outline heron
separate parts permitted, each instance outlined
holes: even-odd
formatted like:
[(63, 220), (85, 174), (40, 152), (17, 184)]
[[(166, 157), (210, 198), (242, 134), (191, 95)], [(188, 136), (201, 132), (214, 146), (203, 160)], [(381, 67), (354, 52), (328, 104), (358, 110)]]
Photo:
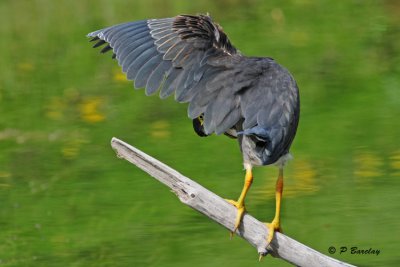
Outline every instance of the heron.
[(101, 53), (113, 50), (112, 58), (116, 59), (129, 80), (134, 80), (134, 88), (145, 88), (145, 95), (152, 95), (159, 91), (159, 96), (163, 99), (173, 94), (177, 102), (188, 103), (188, 116), (192, 121), (194, 130), (199, 136), (204, 137), (214, 134), (219, 135), (224, 134), (237, 140), (242, 154), (245, 173), (244, 184), (238, 200), (226, 200), (238, 209), (231, 237), (239, 228), (245, 212), (245, 199), (253, 181), (253, 166), (277, 165), (278, 175), (275, 188), (275, 215), (272, 221), (266, 224), (268, 230), (267, 245), (273, 240), (275, 231), (281, 232), (280, 216), (283, 186), (283, 170), (286, 163), (291, 157), (289, 150), (296, 134), (300, 113), (299, 89), (295, 80), (288, 70), (269, 57), (247, 57), (234, 47), (220, 25), (214, 22), (208, 13), (198, 15), (180, 15), (169, 18), (143, 20), (119, 24), (92, 32), (87, 35), (94, 43), (93, 48), (102, 46)]

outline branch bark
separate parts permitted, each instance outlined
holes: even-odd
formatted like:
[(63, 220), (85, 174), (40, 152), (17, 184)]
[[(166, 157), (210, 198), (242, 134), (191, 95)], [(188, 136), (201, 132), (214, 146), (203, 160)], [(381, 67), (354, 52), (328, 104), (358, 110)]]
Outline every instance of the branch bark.
[[(210, 191), (161, 162), (128, 144), (116, 138), (112, 138), (111, 145), (119, 157), (124, 159), (135, 165), (149, 174), (156, 179), (170, 188), (176, 194), (180, 201), (198, 211), (231, 231), (233, 230), (237, 209), (222, 198)], [(263, 223), (246, 213), (243, 218), (242, 223), (236, 234), (244, 239), (257, 249), (258, 253), (263, 255), (270, 254), (275, 257), (278, 257), (297, 266), (309, 266), (307, 267), (320, 266), (332, 267), (355, 266), (337, 260), (327, 256), (281, 233), (276, 233), (273, 240), (267, 248), (266, 239), (268, 230)]]

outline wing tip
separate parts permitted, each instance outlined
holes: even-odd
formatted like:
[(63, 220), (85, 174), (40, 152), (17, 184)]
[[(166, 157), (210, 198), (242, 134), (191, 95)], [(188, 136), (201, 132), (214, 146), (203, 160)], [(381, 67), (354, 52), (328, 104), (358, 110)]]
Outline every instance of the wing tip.
[(97, 35), (98, 31), (93, 31), (95, 32), (91, 32), (86, 35), (87, 38), (98, 37)]
[(104, 39), (103, 33), (104, 31), (104, 29), (99, 30), (95, 31), (94, 31), (87, 34), (86, 37), (89, 38), (96, 38), (96, 37), (100, 39)]

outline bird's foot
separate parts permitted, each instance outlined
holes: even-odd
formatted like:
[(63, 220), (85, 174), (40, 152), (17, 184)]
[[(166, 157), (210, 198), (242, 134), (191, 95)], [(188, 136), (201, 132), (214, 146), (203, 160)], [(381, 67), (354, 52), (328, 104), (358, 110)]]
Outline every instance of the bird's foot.
[(230, 232), (230, 238), (232, 239), (233, 236), (235, 232), (239, 227), (243, 217), (245, 211), (246, 211), (244, 203), (242, 202), (226, 199), (226, 201), (230, 203), (230, 204), (234, 206), (238, 209), (237, 214), (233, 231)]
[(279, 220), (275, 218), (271, 223), (266, 223), (266, 225), (269, 231), (268, 230), (267, 245), (269, 245), (270, 244), (274, 236), (274, 233), (277, 232), (282, 232), (282, 229), (280, 225), (280, 221)]
[[(282, 228), (281, 228), (279, 220), (275, 218), (271, 223), (265, 223), (265, 224), (268, 229), (267, 246), (269, 246), (275, 234), (275, 232), (281, 232), (282, 234)], [(260, 253), (259, 256), (259, 261), (261, 261), (265, 255), (265, 254)]]

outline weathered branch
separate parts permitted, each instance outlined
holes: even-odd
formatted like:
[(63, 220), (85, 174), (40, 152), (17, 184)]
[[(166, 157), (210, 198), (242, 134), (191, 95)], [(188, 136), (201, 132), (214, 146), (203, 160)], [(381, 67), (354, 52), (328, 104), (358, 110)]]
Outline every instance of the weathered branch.
[[(220, 197), (166, 165), (126, 143), (116, 138), (112, 138), (111, 144), (118, 156), (130, 162), (140, 168), (171, 189), (177, 195), (181, 202), (202, 213), (231, 231), (233, 230), (236, 213), (236, 208)], [(318, 266), (334, 267), (339, 266), (353, 266), (322, 254), (281, 233), (276, 233), (274, 238), (270, 245), (266, 248), (266, 239), (268, 231), (264, 224), (250, 215), (246, 213), (243, 218), (242, 223), (236, 234), (244, 239), (257, 249), (258, 253), (264, 254), (268, 253), (275, 257), (278, 257), (297, 266), (305, 266), (309, 267)]]

